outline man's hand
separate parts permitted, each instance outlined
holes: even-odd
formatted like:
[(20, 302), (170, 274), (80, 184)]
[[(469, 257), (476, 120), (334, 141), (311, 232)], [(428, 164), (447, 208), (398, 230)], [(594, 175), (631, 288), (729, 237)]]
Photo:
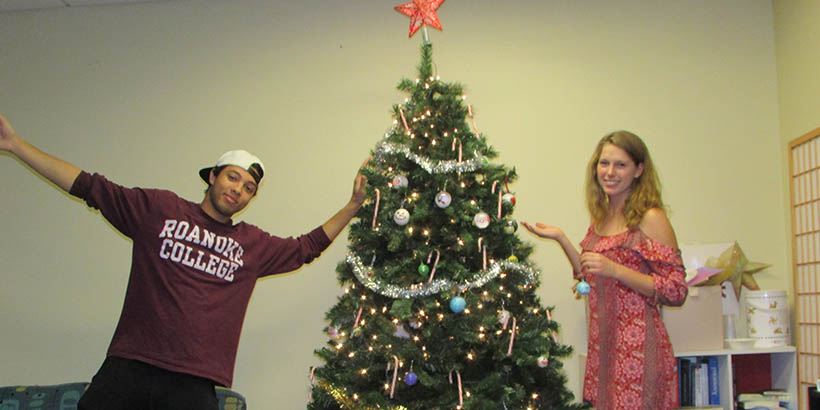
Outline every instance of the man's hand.
[(1, 114), (0, 116), (0, 150), (5, 151), (11, 151), (14, 140), (18, 137), (11, 125)]
[(354, 185), (352, 195), (350, 201), (330, 219), (322, 225), (323, 230), (331, 241), (338, 235), (356, 214), (364, 202), (367, 182), (367, 178), (360, 171), (366, 166), (370, 159), (369, 156), (360, 167), (358, 172), (354, 180)]
[(357, 174), (354, 180), (353, 192), (352, 193), (351, 202), (359, 206), (363, 204), (365, 197), (366, 192), (367, 178), (361, 172), (362, 169), (366, 167), (371, 157), (368, 157), (361, 165)]
[(10, 152), (41, 175), (65, 191), (68, 192), (81, 171), (80, 169), (72, 164), (43, 152), (18, 136), (15, 132), (11, 125), (4, 117), (0, 116), (0, 151)]

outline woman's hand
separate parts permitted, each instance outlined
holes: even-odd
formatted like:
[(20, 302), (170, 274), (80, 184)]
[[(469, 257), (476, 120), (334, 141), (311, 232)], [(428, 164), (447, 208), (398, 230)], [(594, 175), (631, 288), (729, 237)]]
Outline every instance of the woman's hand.
[(583, 252), (580, 256), (581, 271), (585, 274), (589, 274), (598, 275), (616, 278), (617, 280), (618, 270), (621, 266), (605, 256), (599, 253), (589, 252)]
[(521, 223), (527, 230), (536, 235), (540, 237), (550, 239), (557, 240), (564, 235), (563, 231), (558, 227), (546, 225), (539, 222), (534, 226), (526, 222), (522, 221)]

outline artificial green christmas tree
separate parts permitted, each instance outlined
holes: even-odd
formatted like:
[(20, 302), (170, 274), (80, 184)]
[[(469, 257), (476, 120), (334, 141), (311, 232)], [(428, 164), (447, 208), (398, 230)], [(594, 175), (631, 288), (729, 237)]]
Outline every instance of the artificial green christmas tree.
[(369, 164), (362, 170), (369, 182), (369, 196), (350, 228), (348, 257), (336, 267), (344, 292), (327, 314), (329, 345), (315, 352), (325, 363), (311, 370), (312, 389), (308, 409), (397, 409), (420, 410), (447, 409), (577, 409), (585, 406), (573, 403), (560, 360), (571, 354), (571, 348), (556, 341), (557, 323), (550, 318), (551, 307), (543, 307), (535, 291), (539, 283), (539, 272), (527, 261), (533, 248), (516, 237), (517, 223), (512, 217), (516, 201), (508, 186), (517, 179), (515, 170), (491, 162), (498, 154), (477, 130), (460, 84), (443, 82), (434, 70), (431, 44), (424, 40), (417, 79), (403, 79), (397, 88), (409, 95), (403, 103), (393, 106), (393, 125), (373, 150)]

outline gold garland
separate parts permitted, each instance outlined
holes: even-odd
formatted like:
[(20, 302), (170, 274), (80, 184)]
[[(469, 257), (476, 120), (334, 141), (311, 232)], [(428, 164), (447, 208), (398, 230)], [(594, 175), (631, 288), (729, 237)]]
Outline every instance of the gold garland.
[(364, 405), (358, 404), (348, 397), (344, 389), (340, 389), (335, 387), (323, 379), (317, 379), (317, 386), (328, 392), (342, 408), (353, 410), (409, 410), (403, 406), (394, 406), (383, 408), (381, 406), (373, 407), (369, 407)]

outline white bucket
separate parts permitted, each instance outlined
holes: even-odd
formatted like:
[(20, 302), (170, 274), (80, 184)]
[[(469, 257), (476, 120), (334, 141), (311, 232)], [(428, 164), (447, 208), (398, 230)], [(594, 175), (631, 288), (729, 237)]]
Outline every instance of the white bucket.
[(755, 347), (767, 347), (786, 346), (790, 345), (790, 322), (788, 300), (786, 292), (782, 290), (760, 290), (746, 292), (746, 320), (749, 337), (755, 339)]

